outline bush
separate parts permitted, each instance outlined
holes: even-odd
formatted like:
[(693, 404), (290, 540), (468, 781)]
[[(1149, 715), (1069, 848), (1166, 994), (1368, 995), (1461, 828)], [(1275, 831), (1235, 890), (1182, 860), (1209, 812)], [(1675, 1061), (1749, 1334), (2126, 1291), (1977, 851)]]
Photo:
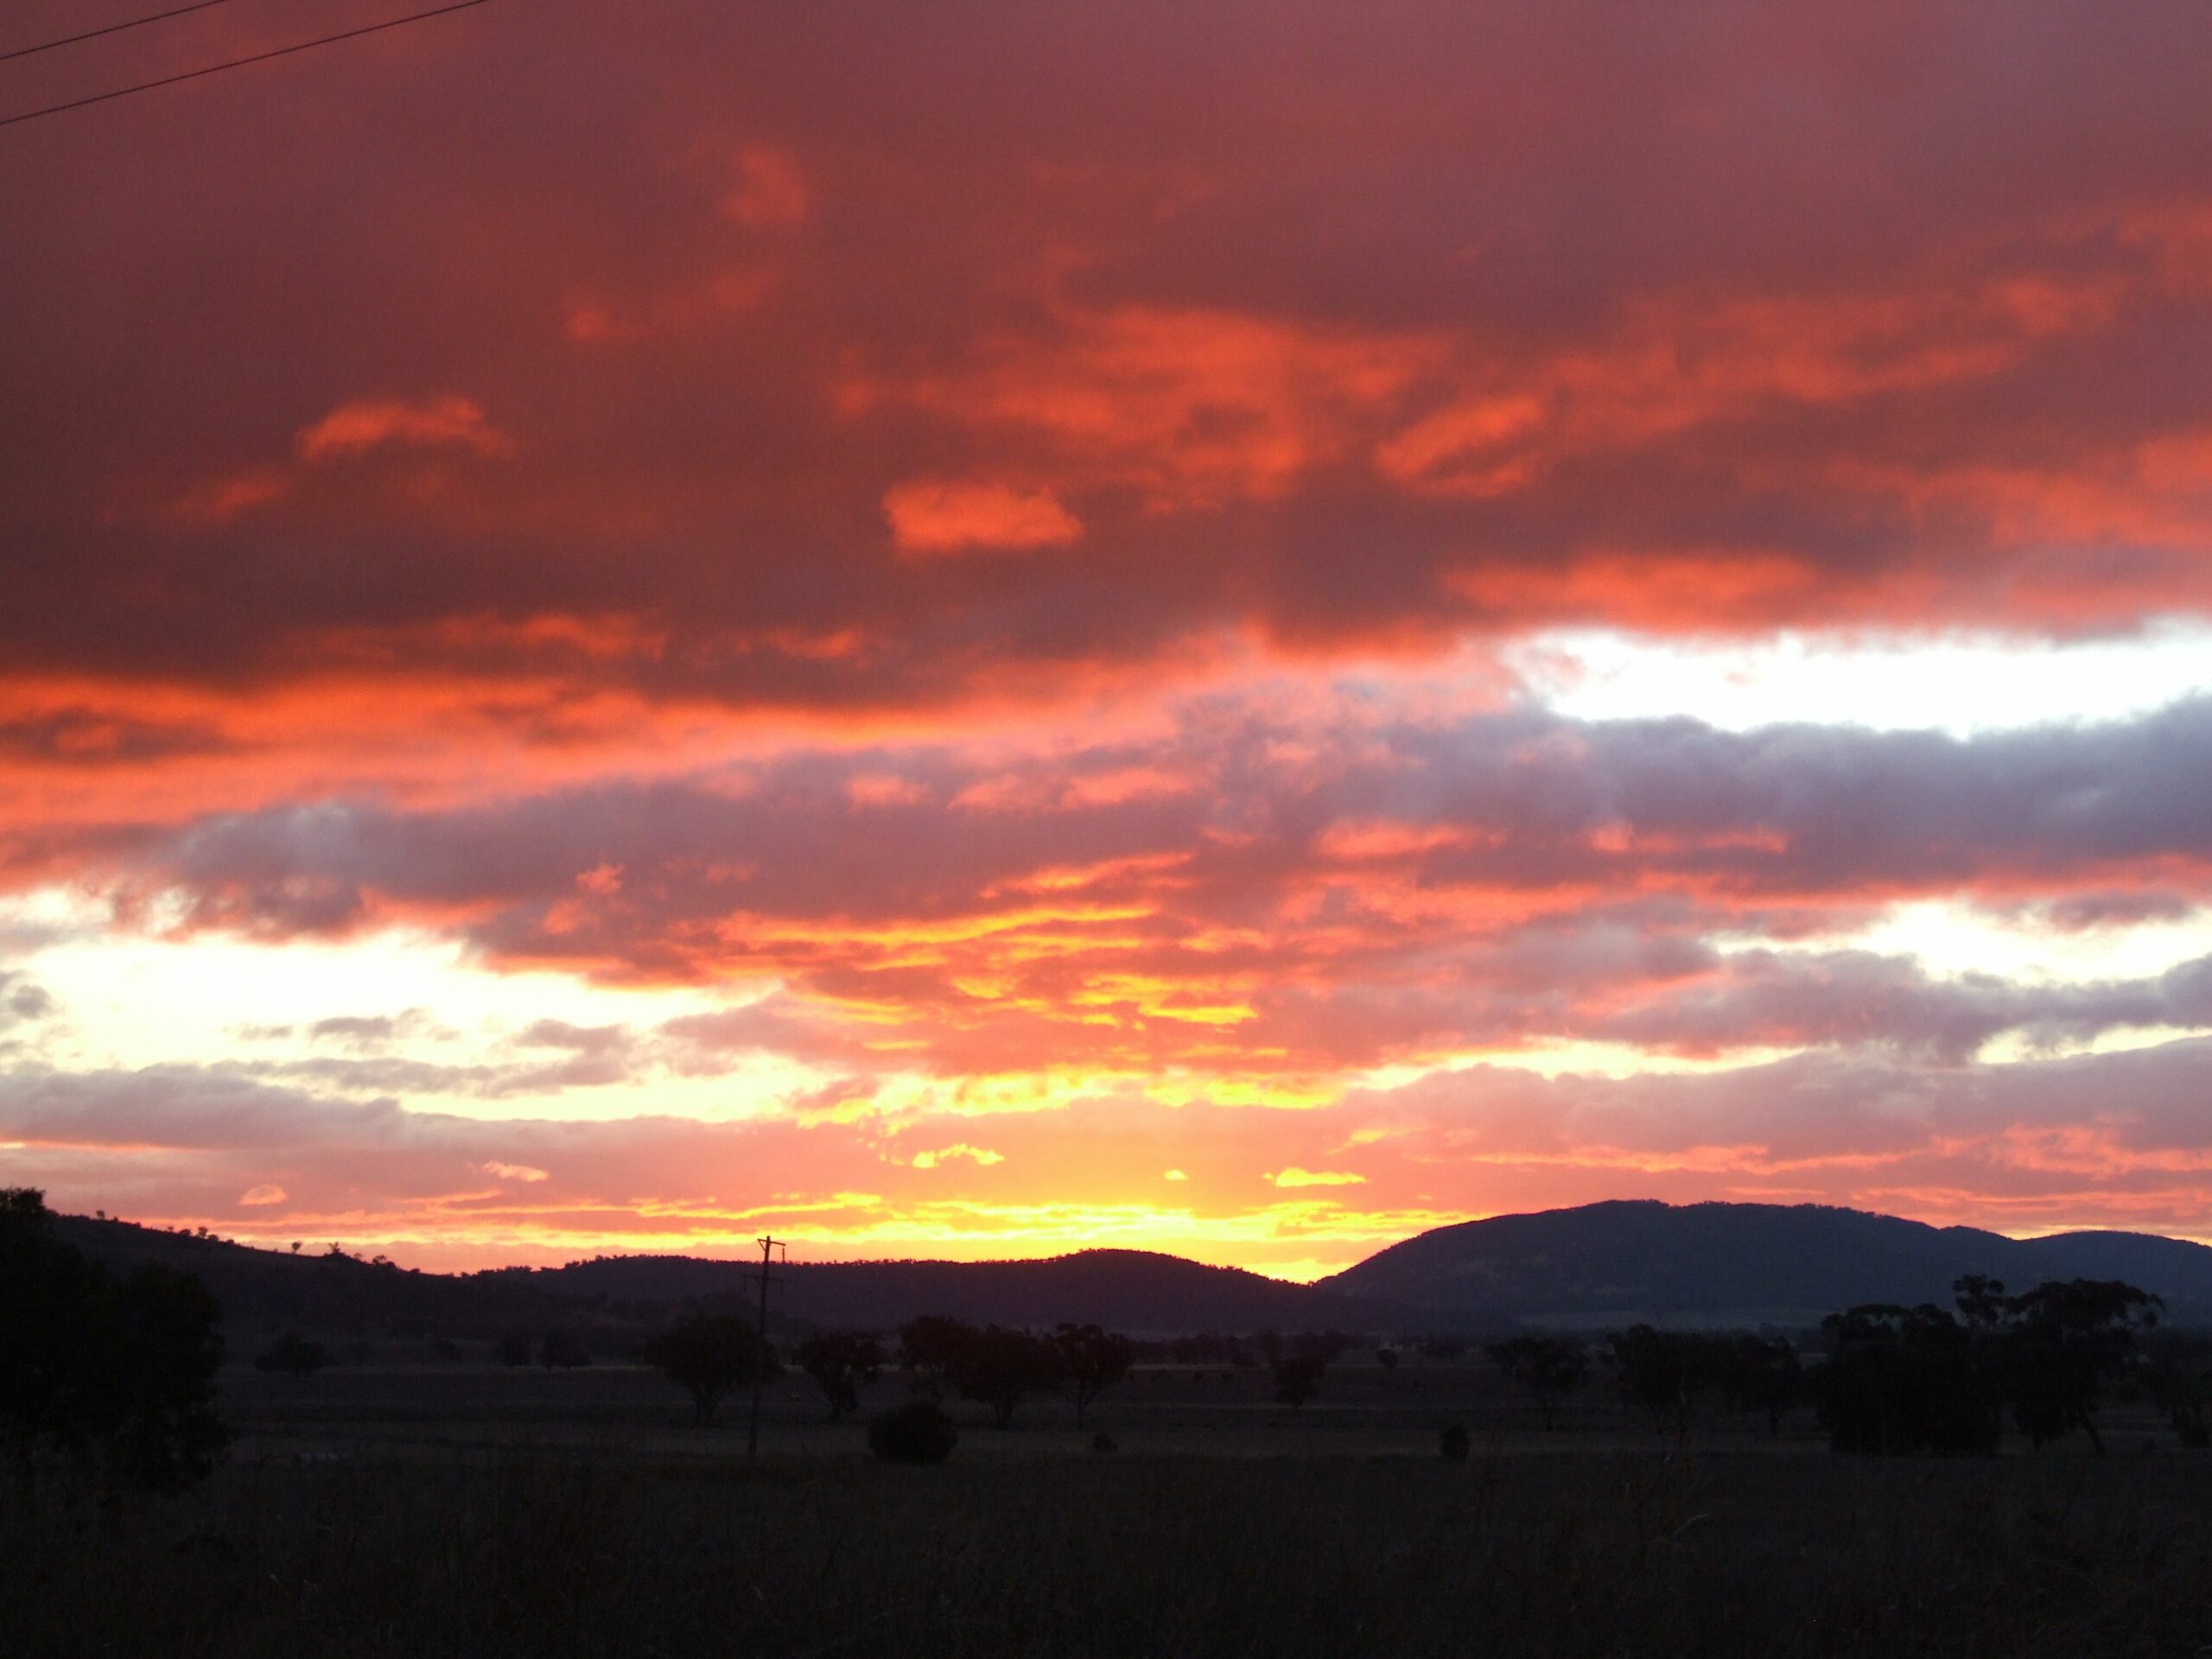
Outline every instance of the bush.
[(1470, 1449), (1470, 1437), (1465, 1427), (1452, 1423), (1442, 1428), (1440, 1438), (1440, 1453), (1446, 1460), (1459, 1461), (1467, 1459)]
[(912, 1400), (893, 1410), (877, 1415), (870, 1423), (868, 1439), (871, 1452), (882, 1461), (906, 1464), (934, 1464), (944, 1461), (957, 1441), (957, 1433), (952, 1422), (940, 1408), (927, 1400)]

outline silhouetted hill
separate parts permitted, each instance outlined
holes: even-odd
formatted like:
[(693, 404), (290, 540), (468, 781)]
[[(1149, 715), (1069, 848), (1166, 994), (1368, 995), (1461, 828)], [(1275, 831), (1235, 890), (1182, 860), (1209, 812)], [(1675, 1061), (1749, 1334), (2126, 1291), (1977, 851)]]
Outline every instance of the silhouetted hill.
[(1871, 1301), (1950, 1303), (1952, 1281), (1968, 1272), (1993, 1274), (2017, 1291), (2052, 1278), (2122, 1278), (2167, 1298), (2172, 1315), (2194, 1324), (2212, 1319), (2212, 1249), (2183, 1241), (2130, 1233), (2080, 1233), (2024, 1241), (1967, 1227), (1945, 1227), (1829, 1206), (1713, 1203), (1674, 1206), (1655, 1201), (1618, 1201), (1444, 1226), (1402, 1242), (1320, 1283), (1324, 1287), (1484, 1321), (1497, 1317), (1585, 1325), (1616, 1324), (1634, 1317), (1736, 1324), (1805, 1324), (1843, 1306)]
[[(1133, 1333), (1325, 1330), (1402, 1334), (1436, 1328), (1495, 1329), (1524, 1319), (1608, 1329), (1640, 1319), (1706, 1324), (1801, 1325), (1856, 1301), (1949, 1302), (1952, 1281), (1970, 1271), (1991, 1274), (2018, 1290), (2054, 1277), (2121, 1278), (2164, 1295), (2177, 1321), (2212, 1325), (2212, 1248), (2149, 1235), (2091, 1231), (2030, 1241), (1830, 1207), (1624, 1201), (1459, 1224), (1408, 1239), (1313, 1287), (1144, 1251), (1096, 1250), (1044, 1260), (964, 1263), (918, 1261), (790, 1264), (772, 1301), (772, 1325), (787, 1332), (838, 1327), (888, 1331), (924, 1313), (1019, 1326), (1088, 1320)], [(754, 1306), (748, 1262), (683, 1256), (610, 1256), (557, 1268), (439, 1275), (349, 1256), (284, 1253), (102, 1219), (57, 1217), (60, 1234), (91, 1255), (122, 1266), (149, 1259), (198, 1273), (223, 1303), (234, 1352), (286, 1327), (322, 1334), (489, 1339), (508, 1331), (572, 1330), (612, 1352), (687, 1309), (734, 1310)]]
[[(890, 1330), (924, 1313), (1012, 1325), (1046, 1326), (1065, 1320), (1095, 1323), (1128, 1332), (1249, 1332), (1261, 1329), (1387, 1331), (1402, 1324), (1408, 1311), (1365, 1299), (1152, 1252), (1101, 1249), (1051, 1259), (976, 1262), (914, 1261), (793, 1264), (778, 1269), (781, 1287), (771, 1301), (774, 1312), (792, 1323), (829, 1328)], [(606, 1257), (527, 1274), (530, 1283), (617, 1305), (739, 1304), (755, 1295), (749, 1263), (687, 1257)]]
[[(149, 1260), (198, 1274), (223, 1304), (232, 1346), (239, 1352), (278, 1331), (490, 1339), (509, 1331), (575, 1330), (612, 1349), (690, 1309), (751, 1310), (756, 1295), (748, 1262), (685, 1256), (610, 1256), (549, 1269), (510, 1268), (465, 1274), (423, 1273), (353, 1256), (280, 1252), (102, 1218), (56, 1217), (58, 1234), (88, 1255), (122, 1268)], [(838, 1328), (891, 1330), (925, 1313), (1018, 1326), (1090, 1321), (1129, 1332), (1249, 1332), (1263, 1329), (1386, 1331), (1403, 1325), (1407, 1311), (1233, 1268), (1213, 1268), (1157, 1253), (1100, 1249), (1053, 1259), (969, 1263), (913, 1261), (780, 1265), (770, 1323), (784, 1332)]]
[(224, 1306), (228, 1338), (234, 1351), (276, 1330), (295, 1329), (332, 1334), (394, 1334), (488, 1338), (509, 1330), (542, 1331), (562, 1325), (604, 1323), (590, 1307), (523, 1277), (428, 1274), (350, 1255), (282, 1252), (243, 1245), (217, 1237), (166, 1231), (116, 1220), (58, 1215), (53, 1223), (58, 1236), (89, 1256), (123, 1269), (150, 1261), (198, 1274)]

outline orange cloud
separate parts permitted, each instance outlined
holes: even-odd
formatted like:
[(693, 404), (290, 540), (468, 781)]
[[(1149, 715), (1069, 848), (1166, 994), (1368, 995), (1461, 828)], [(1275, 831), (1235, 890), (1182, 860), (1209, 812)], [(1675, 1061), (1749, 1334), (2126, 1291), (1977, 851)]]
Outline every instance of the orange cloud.
[[(2201, 86), (2212, 12), (2019, 2), (1999, 23), (1922, 28), (1885, 9), (1780, 15), (1754, 38), (1718, 11), (1427, 9), (1378, 0), (1357, 53), (1319, 6), (1019, 10), (982, 22), (878, 7), (859, 29), (703, 0), (664, 0), (660, 33), (594, 7), (519, 57), (484, 30), (425, 33), (418, 67), (471, 95), (423, 101), (365, 56), (331, 61), (278, 168), (257, 118), (75, 129), (73, 163), (130, 192), (14, 191), (10, 315), (69, 323), (0, 331), (0, 1073), (10, 1172), (139, 1213), (384, 1238), (476, 1261), (804, 1225), (836, 1250), (1139, 1239), (1302, 1271), (1427, 1217), (1619, 1192), (1796, 1193), (1966, 1217), (2202, 1217), (2202, 1053), (2183, 1040), (2125, 1070), (2096, 1048), (2208, 1028), (2204, 970), (2183, 959), (2051, 984), (2010, 958), (1953, 975), (1843, 943), (1906, 899), (2006, 912), (2078, 964), (2085, 925), (2168, 948), (2212, 901), (2212, 746), (2202, 704), (2104, 727), (1948, 738), (1815, 725), (1737, 734), (1663, 717), (1582, 725), (1519, 705), (1501, 660), (1562, 624), (1748, 642), (1816, 628), (2058, 634), (2212, 615), (2212, 276)], [(360, 949), (387, 927), (430, 933), (482, 973), (565, 973), (580, 999), (681, 987), (690, 1019), (560, 1027), (456, 1059), (471, 1034), (365, 1044), (245, 1036), (223, 1063), (93, 1073), (38, 968), (60, 908), (86, 950)], [(727, 1077), (763, 1123), (472, 1128), (431, 1118), (541, 1098), (620, 1116)], [(1497, 1059), (1649, 1073), (1537, 1089)], [(1278, 1190), (1334, 1162), (1355, 1145), (1365, 1185)], [(213, 177), (228, 181), (220, 215), (172, 213)], [(1730, 1086), (1704, 1077), (1784, 1049), (1792, 1058)], [(308, 221), (296, 181), (344, 177)], [(2152, 1098), (2143, 1126), (2096, 1114)]]
[(182, 518), (219, 524), (282, 499), (290, 489), (290, 481), (283, 473), (258, 467), (230, 474), (194, 487), (176, 501), (175, 511)]
[(1233, 313), (1128, 307), (1102, 312), (1068, 312), (1043, 340), (1005, 338), (982, 343), (975, 365), (936, 375), (855, 377), (842, 390), (844, 405), (855, 413), (908, 404), (973, 427), (1027, 435), (1048, 445), (1057, 467), (1080, 479), (1139, 487), (1154, 510), (1169, 511), (1281, 497), (1304, 473), (1344, 456), (1356, 428), (1347, 423), (1391, 405), (1440, 351), (1437, 340), (1322, 328)]
[(810, 186), (796, 159), (786, 153), (767, 146), (748, 145), (739, 151), (734, 164), (738, 181), (722, 201), (723, 213), (746, 228), (757, 231), (793, 225), (806, 219), (812, 199)]
[(1005, 486), (931, 480), (914, 480), (893, 486), (884, 497), (884, 511), (898, 549), (910, 556), (931, 556), (974, 550), (1018, 550), (1067, 543), (1080, 536), (1083, 527), (1049, 492), (1020, 490)]
[(302, 460), (313, 463), (393, 444), (417, 447), (458, 446), (492, 458), (512, 454), (515, 446), (511, 437), (489, 423), (480, 406), (465, 397), (444, 396), (413, 403), (391, 399), (359, 401), (343, 404), (296, 435), (295, 448)]

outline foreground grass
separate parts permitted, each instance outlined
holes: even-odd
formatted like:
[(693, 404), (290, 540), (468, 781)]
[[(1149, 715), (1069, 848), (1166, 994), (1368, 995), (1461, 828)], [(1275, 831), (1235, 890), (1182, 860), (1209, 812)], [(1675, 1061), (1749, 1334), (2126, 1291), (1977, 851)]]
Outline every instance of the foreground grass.
[(512, 1452), (334, 1466), (232, 1466), (193, 1498), (111, 1512), (52, 1489), (0, 1517), (0, 1631), (24, 1656), (695, 1656), (1779, 1655), (2194, 1655), (2212, 1644), (2212, 1464), (2184, 1458), (1870, 1463), (1822, 1458), (1667, 1459), (1595, 1453), (1472, 1460), (1035, 1458), (898, 1471), (852, 1461), (743, 1468)]

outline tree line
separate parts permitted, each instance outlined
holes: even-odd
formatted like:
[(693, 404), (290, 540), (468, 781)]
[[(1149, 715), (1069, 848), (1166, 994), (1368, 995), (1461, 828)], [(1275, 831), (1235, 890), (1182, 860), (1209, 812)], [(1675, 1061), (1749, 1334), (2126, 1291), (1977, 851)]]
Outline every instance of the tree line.
[[(949, 1393), (988, 1407), (996, 1425), (1008, 1425), (1023, 1399), (1064, 1393), (1073, 1402), (1079, 1427), (1097, 1395), (1126, 1376), (1134, 1360), (1131, 1340), (1092, 1324), (1065, 1323), (1046, 1333), (991, 1325), (978, 1326), (943, 1316), (923, 1316), (902, 1328), (895, 1353), (868, 1332), (830, 1333), (810, 1337), (795, 1345), (791, 1362), (820, 1391), (833, 1424), (859, 1407), (859, 1386), (894, 1363), (908, 1377), (912, 1392), (934, 1401)], [(639, 1356), (691, 1395), (698, 1422), (711, 1423), (724, 1396), (777, 1376), (782, 1362), (751, 1324), (737, 1317), (695, 1314), (646, 1341)]]
[[(1566, 1402), (1607, 1373), (1622, 1403), (1680, 1439), (1714, 1405), (1763, 1415), (1775, 1433), (1790, 1411), (1810, 1407), (1837, 1451), (1866, 1453), (1990, 1453), (2011, 1425), (2037, 1448), (2077, 1433), (2102, 1452), (2098, 1408), (2116, 1384), (2139, 1389), (2165, 1414), (2184, 1446), (2212, 1445), (2212, 1336), (2161, 1332), (2159, 1298), (2120, 1281), (2053, 1281), (2018, 1294), (1986, 1276), (1959, 1279), (1951, 1306), (1865, 1304), (1828, 1315), (1809, 1356), (1782, 1337), (1630, 1328), (1602, 1341), (1529, 1332), (1484, 1344), (1484, 1358), (1534, 1402), (1548, 1429)], [(160, 1491), (187, 1485), (207, 1472), (229, 1436), (212, 1408), (212, 1384), (223, 1357), (219, 1306), (195, 1274), (152, 1263), (118, 1275), (56, 1237), (39, 1192), (0, 1190), (0, 1429), (22, 1479), (54, 1458), (96, 1465), (108, 1480)], [(1093, 1404), (1142, 1360), (1268, 1368), (1274, 1398), (1295, 1410), (1316, 1396), (1355, 1338), (1335, 1332), (1189, 1336), (1149, 1342), (1073, 1321), (1039, 1332), (931, 1315), (910, 1320), (890, 1343), (871, 1332), (818, 1332), (791, 1347), (788, 1362), (813, 1383), (833, 1424), (860, 1409), (862, 1386), (894, 1367), (906, 1381), (906, 1402), (870, 1422), (870, 1445), (893, 1460), (932, 1461), (950, 1452), (956, 1432), (941, 1403), (951, 1397), (983, 1406), (1002, 1427), (1033, 1398), (1065, 1397), (1082, 1427)], [(698, 1422), (710, 1425), (726, 1396), (779, 1376), (785, 1358), (745, 1319), (696, 1313), (649, 1337), (637, 1355), (690, 1395)], [(591, 1362), (583, 1341), (556, 1330), (499, 1344), (507, 1363), (568, 1367)], [(288, 1331), (255, 1358), (258, 1369), (306, 1377), (328, 1361), (323, 1344)], [(1460, 1338), (1440, 1333), (1401, 1344), (1432, 1361), (1454, 1363), (1467, 1352)], [(1386, 1372), (1398, 1366), (1402, 1347), (1381, 1344), (1373, 1357)], [(1463, 1429), (1446, 1432), (1445, 1451), (1465, 1453)]]
[[(1609, 1337), (1601, 1351), (1623, 1402), (1678, 1439), (1687, 1439), (1699, 1414), (1716, 1404), (1764, 1415), (1775, 1432), (1790, 1410), (1809, 1405), (1836, 1451), (1865, 1453), (1993, 1453), (2001, 1446), (2008, 1421), (2037, 1449), (2079, 1431), (2100, 1453), (2106, 1449), (2096, 1416), (2106, 1393), (2123, 1381), (2162, 1409), (2184, 1446), (2212, 1444), (2212, 1339), (2155, 1334), (2164, 1306), (2158, 1297), (2120, 1281), (2053, 1281), (2014, 1295), (1995, 1279), (1972, 1274), (1955, 1282), (1954, 1306), (1861, 1304), (1824, 1318), (1820, 1351), (1808, 1366), (1789, 1340), (1747, 1334), (1662, 1331), (1643, 1324)], [(1487, 1344), (1487, 1357), (1535, 1400), (1549, 1428), (1560, 1402), (1586, 1385), (1592, 1373), (1592, 1345), (1569, 1336), (1529, 1334)]]
[[(1810, 1407), (1836, 1451), (1870, 1453), (1992, 1452), (2000, 1445), (2007, 1420), (2037, 1448), (2078, 1431), (2102, 1452), (2096, 1413), (2106, 1390), (2123, 1377), (2164, 1409), (2184, 1446), (2212, 1443), (2212, 1337), (2158, 1337), (2159, 1298), (2120, 1281), (2054, 1281), (2018, 1295), (1986, 1276), (1957, 1281), (1954, 1309), (1866, 1303), (1826, 1317), (1810, 1358), (1782, 1336), (1663, 1330), (1642, 1323), (1595, 1343), (1572, 1336), (1530, 1332), (1484, 1344), (1483, 1357), (1535, 1402), (1547, 1430), (1556, 1427), (1560, 1407), (1605, 1371), (1622, 1404), (1680, 1440), (1716, 1407), (1761, 1417), (1777, 1434), (1791, 1412)], [(795, 1348), (791, 1359), (820, 1390), (833, 1423), (858, 1408), (860, 1385), (895, 1365), (917, 1403), (932, 1408), (949, 1396), (983, 1405), (1002, 1427), (1031, 1397), (1065, 1395), (1081, 1426), (1097, 1395), (1125, 1378), (1136, 1358), (1268, 1366), (1275, 1400), (1296, 1410), (1320, 1393), (1331, 1366), (1356, 1342), (1338, 1332), (1230, 1337), (1206, 1334), (1145, 1344), (1085, 1324), (1038, 1333), (928, 1315), (904, 1325), (892, 1348), (871, 1334), (811, 1336)], [(701, 1421), (710, 1421), (719, 1395), (776, 1372), (778, 1357), (742, 1319), (699, 1315), (648, 1343), (643, 1357), (692, 1392)], [(1455, 1362), (1467, 1351), (1459, 1339), (1435, 1335), (1410, 1344), (1427, 1360)], [(1385, 1344), (1373, 1356), (1386, 1372), (1400, 1363), (1399, 1349)]]

